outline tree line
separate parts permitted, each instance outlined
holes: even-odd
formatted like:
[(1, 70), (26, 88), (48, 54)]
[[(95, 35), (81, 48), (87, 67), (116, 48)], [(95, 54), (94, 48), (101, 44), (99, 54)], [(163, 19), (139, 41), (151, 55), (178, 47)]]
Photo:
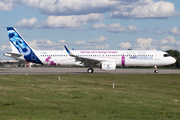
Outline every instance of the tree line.
[(176, 63), (175, 63), (171, 65), (170, 64), (171, 68), (180, 68), (180, 52), (178, 50), (174, 50), (170, 49), (171, 50), (164, 51), (166, 52), (171, 56), (175, 58), (176, 59)]

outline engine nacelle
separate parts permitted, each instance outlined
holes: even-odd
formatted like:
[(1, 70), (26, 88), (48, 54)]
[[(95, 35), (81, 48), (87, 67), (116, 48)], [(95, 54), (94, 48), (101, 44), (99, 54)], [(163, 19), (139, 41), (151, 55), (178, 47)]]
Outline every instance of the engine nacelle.
[(103, 70), (116, 70), (116, 63), (114, 62), (103, 62), (100, 64), (100, 68)]

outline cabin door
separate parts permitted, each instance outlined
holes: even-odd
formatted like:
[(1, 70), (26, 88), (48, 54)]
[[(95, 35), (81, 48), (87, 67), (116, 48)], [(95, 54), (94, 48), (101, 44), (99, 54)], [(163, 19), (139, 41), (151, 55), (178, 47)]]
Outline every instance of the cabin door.
[(159, 52), (155, 51), (154, 54), (154, 60), (159, 60)]

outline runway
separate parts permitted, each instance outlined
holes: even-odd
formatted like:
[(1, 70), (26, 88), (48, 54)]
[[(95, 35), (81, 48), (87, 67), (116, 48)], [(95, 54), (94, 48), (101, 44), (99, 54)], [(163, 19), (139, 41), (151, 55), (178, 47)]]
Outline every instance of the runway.
[[(30, 74), (63, 74), (67, 73), (76, 74), (83, 73), (87, 73), (87, 68), (0, 68), (0, 74), (27, 74), (25, 73)], [(95, 74), (99, 73), (103, 73), (108, 74), (106, 73), (115, 74), (155, 74), (153, 69), (116, 69), (116, 71), (102, 71), (101, 69), (95, 68), (94, 71)], [(166, 69), (158, 69), (159, 71), (158, 75), (159, 74), (179, 74), (179, 72), (180, 70)]]

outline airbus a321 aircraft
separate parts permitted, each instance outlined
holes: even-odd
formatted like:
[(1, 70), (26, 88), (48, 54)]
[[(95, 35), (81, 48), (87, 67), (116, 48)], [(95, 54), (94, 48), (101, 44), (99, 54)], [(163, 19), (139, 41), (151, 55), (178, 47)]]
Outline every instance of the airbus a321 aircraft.
[(8, 27), (7, 29), (11, 46), (12, 50), (11, 52), (7, 52), (3, 54), (6, 56), (11, 57), (15, 59), (20, 60), (31, 62), (44, 65), (59, 66), (85, 66), (90, 68), (86, 71), (89, 73), (93, 73), (94, 72), (93, 67), (98, 67), (103, 70), (116, 70), (117, 65), (118, 66), (155, 66), (155, 68), (154, 72), (157, 73), (158, 71), (156, 66), (163, 66), (172, 64), (176, 62), (176, 60), (167, 53), (162, 51), (150, 50), (71, 50), (71, 51), (65, 46), (64, 45), (65, 50), (36, 50), (30, 47), (28, 44), (18, 32), (15, 28), (11, 27)]

